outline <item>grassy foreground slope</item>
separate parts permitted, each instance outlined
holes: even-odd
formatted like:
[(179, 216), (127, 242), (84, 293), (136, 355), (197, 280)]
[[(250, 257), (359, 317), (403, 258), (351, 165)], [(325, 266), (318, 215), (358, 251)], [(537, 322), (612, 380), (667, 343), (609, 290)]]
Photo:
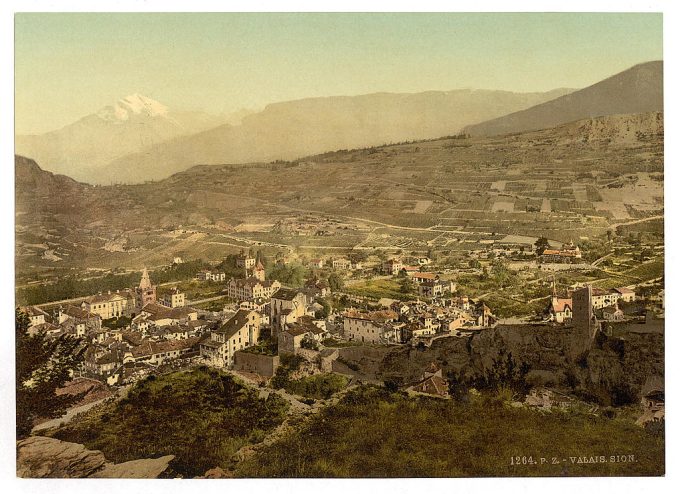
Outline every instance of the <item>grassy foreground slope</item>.
[[(609, 419), (576, 412), (543, 413), (522, 408), (511, 408), (494, 399), (476, 397), (466, 404), (430, 398), (411, 398), (374, 388), (364, 388), (350, 393), (335, 406), (327, 408), (299, 431), (264, 449), (238, 467), (237, 475), (247, 477), (442, 477), (475, 476), (528, 476), (661, 475), (664, 471), (663, 437), (652, 435), (625, 419)], [(539, 464), (511, 466), (511, 456), (532, 456)], [(606, 456), (605, 463), (571, 463), (570, 457), (592, 457)], [(611, 455), (635, 455), (635, 462), (610, 462)], [(558, 457), (559, 464), (552, 465), (552, 457)], [(540, 464), (541, 457), (546, 458), (547, 464)]]
[(59, 430), (54, 435), (59, 439), (84, 444), (88, 448), (102, 451), (108, 459), (117, 463), (130, 460), (172, 454), (177, 456), (170, 465), (181, 476), (198, 476), (217, 466), (228, 468), (233, 454), (244, 445), (261, 441), (265, 435), (284, 420), (288, 404), (274, 393), (265, 400), (258, 398), (257, 393), (242, 386), (230, 376), (213, 369), (202, 367), (189, 372), (180, 372), (144, 380), (133, 387), (126, 398), (103, 409), (99, 409)]

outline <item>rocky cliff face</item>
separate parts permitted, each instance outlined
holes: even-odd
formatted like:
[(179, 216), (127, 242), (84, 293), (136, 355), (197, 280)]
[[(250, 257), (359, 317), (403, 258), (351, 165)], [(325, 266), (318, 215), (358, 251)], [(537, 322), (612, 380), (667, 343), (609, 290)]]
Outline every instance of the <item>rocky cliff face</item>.
[(51, 438), (38, 436), (33, 436), (17, 442), (17, 477), (26, 478), (157, 478), (167, 471), (169, 463), (175, 456), (169, 455), (154, 459), (142, 459), (116, 464), (107, 461), (102, 452), (89, 450), (80, 444), (66, 442)]
[(450, 337), (435, 339), (430, 346), (379, 348), (354, 347), (340, 351), (344, 362), (350, 362), (353, 374), (360, 378), (378, 381), (402, 376), (405, 383), (419, 380), (429, 365), (435, 361), (442, 369), (445, 376), (450, 373), (471, 378), (482, 376), (504, 352), (511, 355), (517, 365), (527, 364), (530, 370), (527, 379), (530, 384), (550, 384), (572, 389), (603, 403), (617, 404), (638, 399), (645, 381), (653, 377), (664, 377), (664, 349), (663, 330), (651, 331), (644, 329), (646, 325), (632, 326), (615, 338), (600, 333), (592, 342), (582, 331), (571, 326), (499, 326), (468, 337)]

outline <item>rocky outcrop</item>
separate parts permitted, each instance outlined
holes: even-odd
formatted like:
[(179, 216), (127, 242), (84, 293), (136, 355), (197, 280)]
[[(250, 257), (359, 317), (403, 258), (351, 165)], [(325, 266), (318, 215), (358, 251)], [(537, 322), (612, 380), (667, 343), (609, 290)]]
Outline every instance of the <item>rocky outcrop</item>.
[(37, 436), (17, 441), (17, 476), (27, 478), (77, 478), (88, 477), (104, 467), (106, 459), (101, 451), (90, 451), (80, 444), (65, 442), (50, 438)]
[(219, 467), (215, 467), (205, 472), (204, 476), (198, 478), (214, 479), (234, 478), (234, 474), (230, 471), (226, 471)]
[(159, 478), (168, 468), (169, 462), (174, 459), (174, 455), (167, 455), (159, 458), (134, 460), (118, 464), (108, 464), (101, 470), (90, 476), (93, 478), (121, 478), (140, 479)]
[(17, 476), (24, 478), (139, 478), (157, 478), (168, 470), (170, 461), (174, 459), (173, 454), (155, 459), (142, 459), (116, 464), (107, 461), (103, 453), (99, 451), (86, 449), (83, 445), (40, 436), (33, 436), (17, 442)]
[(620, 333), (624, 336), (610, 337), (600, 332), (593, 342), (583, 330), (571, 326), (553, 325), (500, 325), (467, 337), (448, 337), (435, 339), (428, 345), (389, 347), (351, 347), (351, 351), (342, 352), (343, 372), (368, 381), (403, 380), (404, 385), (420, 380), (425, 370), (434, 362), (443, 369), (444, 375), (453, 374), (473, 379), (484, 375), (503, 354), (510, 354), (517, 365), (526, 364), (530, 370), (526, 380), (533, 385), (556, 385), (570, 388), (605, 404), (620, 404), (638, 400), (644, 381), (653, 376), (663, 377), (663, 329), (651, 331), (648, 325), (632, 325)]

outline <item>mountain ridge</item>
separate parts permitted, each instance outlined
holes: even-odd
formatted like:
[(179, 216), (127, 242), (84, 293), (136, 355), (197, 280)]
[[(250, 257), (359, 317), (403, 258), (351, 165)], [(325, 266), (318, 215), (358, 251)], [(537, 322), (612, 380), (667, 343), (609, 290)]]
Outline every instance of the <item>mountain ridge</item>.
[(217, 164), (294, 159), (331, 150), (380, 145), (416, 139), (434, 138), (459, 132), (465, 123), (483, 120), (485, 115), (506, 113), (511, 109), (531, 106), (532, 102), (550, 100), (571, 90), (559, 89), (543, 93), (515, 93), (507, 91), (466, 90), (430, 91), (422, 93), (374, 93), (366, 95), (310, 98), (267, 105), (263, 111), (246, 116), (240, 126), (221, 126), (188, 136), (184, 136), (112, 161), (105, 174), (100, 177), (103, 183), (116, 177), (130, 176), (141, 168), (145, 173), (141, 180), (163, 178), (195, 164)]
[(472, 135), (487, 136), (529, 131), (547, 128), (582, 119), (608, 115), (642, 113), (656, 111), (663, 111), (663, 61), (652, 61), (639, 64), (584, 88), (532, 107), (474, 125), (466, 126), (464, 131)]
[(66, 173), (80, 180), (88, 181), (94, 173), (115, 159), (153, 144), (162, 142), (181, 135), (194, 133), (223, 124), (226, 118), (201, 112), (172, 111), (165, 105), (135, 92), (119, 100), (58, 129), (41, 134), (15, 135), (15, 153), (33, 158), (47, 168), (57, 173)]

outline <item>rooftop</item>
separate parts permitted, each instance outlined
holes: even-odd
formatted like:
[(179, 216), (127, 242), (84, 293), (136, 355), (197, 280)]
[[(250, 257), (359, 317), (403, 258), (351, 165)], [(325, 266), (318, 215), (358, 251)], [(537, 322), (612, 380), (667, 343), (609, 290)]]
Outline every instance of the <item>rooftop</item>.
[(272, 297), (273, 299), (282, 300), (286, 300), (290, 301), (294, 299), (301, 293), (299, 290), (286, 288), (281, 288), (275, 292), (275, 293)]
[(226, 338), (229, 338), (235, 334), (247, 324), (251, 315), (252, 314), (257, 314), (253, 311), (243, 309), (239, 309), (237, 312), (216, 331), (217, 333), (224, 334)]

